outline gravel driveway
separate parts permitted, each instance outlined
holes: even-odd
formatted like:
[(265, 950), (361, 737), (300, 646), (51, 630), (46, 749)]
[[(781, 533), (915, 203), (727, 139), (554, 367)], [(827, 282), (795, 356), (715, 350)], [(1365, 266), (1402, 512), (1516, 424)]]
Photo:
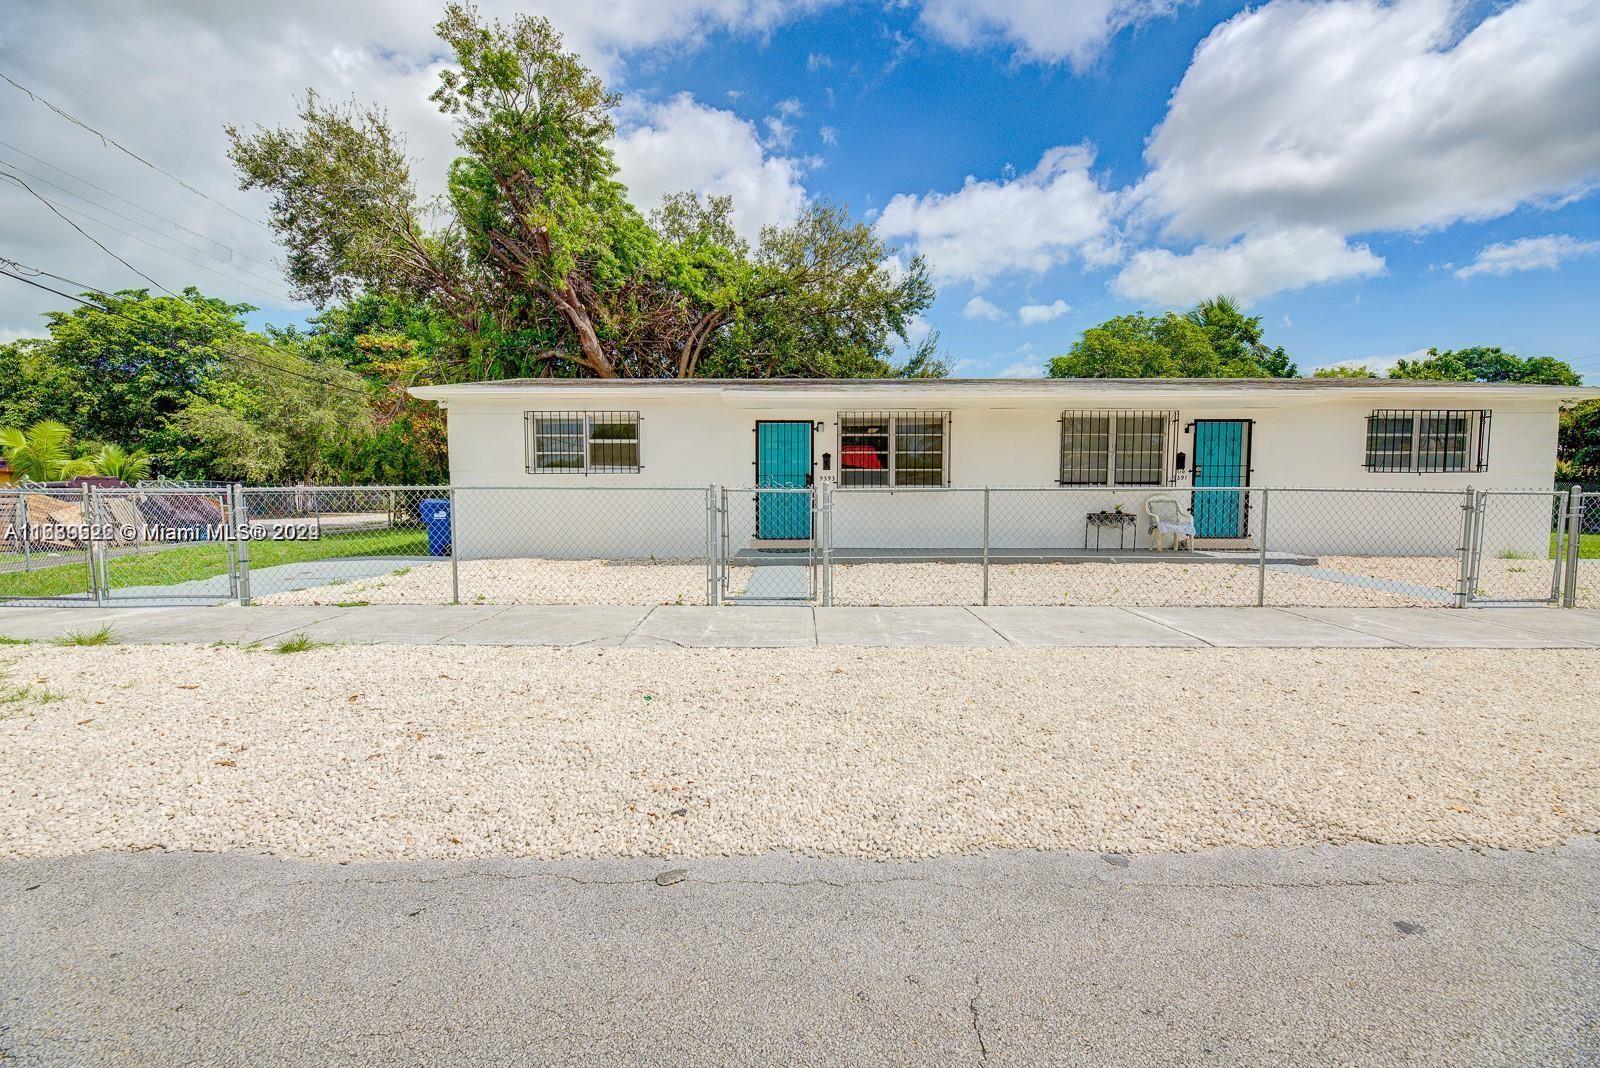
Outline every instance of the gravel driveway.
[(1600, 831), (1600, 718), (1582, 681), (1600, 668), (1596, 651), (906, 650), (676, 650), (329, 647), (293, 654), (186, 646), (63, 649), (25, 646), (0, 655), (0, 855), (22, 856), (133, 849), (257, 850), (319, 858), (584, 857), (796, 853), (904, 859), (1003, 847), (1130, 852), (1356, 841), (1541, 846)]

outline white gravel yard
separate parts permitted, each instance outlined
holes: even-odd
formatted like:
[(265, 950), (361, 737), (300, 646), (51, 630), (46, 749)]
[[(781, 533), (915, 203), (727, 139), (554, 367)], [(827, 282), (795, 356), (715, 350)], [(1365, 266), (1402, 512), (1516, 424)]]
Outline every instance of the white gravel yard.
[[(1136, 563), (1062, 562), (990, 564), (990, 605), (1065, 605), (1159, 607), (1184, 606), (1254, 606), (1258, 599), (1258, 571), (1252, 563), (1175, 561)], [(979, 564), (927, 562), (877, 562), (835, 565), (833, 583), (835, 605), (972, 605), (981, 603), (982, 573)], [(1365, 607), (1380, 606), (1432, 606), (1430, 599), (1280, 570), (1270, 570), (1267, 590), (1268, 604)]]
[[(465, 560), (459, 563), (460, 600), (464, 603), (578, 605), (596, 604), (645, 605), (706, 603), (706, 566), (704, 561), (626, 561), (517, 558), (511, 559)], [(451, 591), (451, 571), (448, 562), (416, 566), (397, 573), (255, 598), (258, 604), (311, 605), (364, 601), (373, 604), (420, 604), (449, 602)]]
[[(1248, 606), (1257, 603), (1257, 574), (1254, 562), (1204, 562), (1175, 558), (1163, 561), (995, 563), (989, 568), (991, 605)], [(702, 561), (625, 561), (520, 558), (460, 562), (461, 602), (493, 604), (704, 604), (706, 575)], [(1330, 557), (1317, 560), (1316, 570), (1387, 584), (1383, 589), (1306, 572), (1273, 568), (1268, 574), (1268, 604), (1281, 605), (1375, 607), (1394, 606), (1436, 607), (1448, 603), (1411, 588), (1455, 590), (1455, 558), (1399, 557)], [(834, 600), (838, 605), (972, 605), (981, 603), (982, 567), (975, 563), (876, 561), (834, 565)], [(351, 603), (392, 604), (444, 603), (450, 599), (450, 570), (447, 562), (409, 567), (392, 574), (258, 597), (256, 603), (290, 605)], [(1549, 592), (1550, 564), (1546, 561), (1484, 560), (1484, 593), (1502, 597), (1531, 596)], [(753, 568), (733, 567), (730, 593), (736, 597), (749, 581)]]
[(1600, 723), (1586, 679), (1600, 669), (1597, 651), (828, 649), (679, 650), (326, 647), (293, 654), (190, 646), (67, 649), (25, 645), (0, 651), (0, 855), (17, 856), (136, 849), (253, 850), (325, 859), (759, 854), (771, 851), (900, 858), (1010, 847), (1132, 852), (1355, 841), (1537, 847), (1600, 831)]

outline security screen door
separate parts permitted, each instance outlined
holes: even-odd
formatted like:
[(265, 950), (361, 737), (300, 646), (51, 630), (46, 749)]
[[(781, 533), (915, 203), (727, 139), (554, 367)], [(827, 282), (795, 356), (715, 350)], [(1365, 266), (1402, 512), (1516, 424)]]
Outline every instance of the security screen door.
[(1249, 484), (1250, 445), (1252, 425), (1248, 420), (1196, 420), (1194, 424), (1193, 507), (1197, 538), (1242, 538), (1248, 534), (1248, 495), (1234, 490), (1207, 492), (1202, 487), (1243, 487)]
[[(803, 489), (812, 485), (813, 427), (811, 421), (758, 421), (756, 428), (756, 462), (757, 488)], [(758, 538), (778, 540), (802, 540), (811, 538), (811, 495), (807, 493), (758, 493), (756, 524)]]

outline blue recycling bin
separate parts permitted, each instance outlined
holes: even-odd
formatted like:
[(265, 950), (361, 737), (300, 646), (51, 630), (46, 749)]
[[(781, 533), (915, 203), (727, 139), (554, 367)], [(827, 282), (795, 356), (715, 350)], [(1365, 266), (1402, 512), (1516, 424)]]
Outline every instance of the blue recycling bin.
[(421, 519), (426, 531), (429, 554), (433, 556), (445, 556), (451, 553), (451, 508), (449, 499), (433, 498), (422, 499), (419, 508)]

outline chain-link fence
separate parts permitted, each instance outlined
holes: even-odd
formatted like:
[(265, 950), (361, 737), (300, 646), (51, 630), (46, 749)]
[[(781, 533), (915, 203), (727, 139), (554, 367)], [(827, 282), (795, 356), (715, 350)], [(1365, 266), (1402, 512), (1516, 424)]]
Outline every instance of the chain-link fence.
[(28, 488), (0, 488), (0, 603), (18, 605), (96, 603), (96, 578), (92, 562), (90, 528), (91, 506), (88, 489)]
[(270, 604), (656, 604), (1021, 605), (1432, 607), (1564, 603), (1600, 608), (1600, 495), (1544, 491), (1457, 491), (1212, 487), (887, 488), (877, 487), (221, 487), (164, 484), (121, 489), (31, 487), (0, 490), (0, 603), (177, 604), (236, 600)]

